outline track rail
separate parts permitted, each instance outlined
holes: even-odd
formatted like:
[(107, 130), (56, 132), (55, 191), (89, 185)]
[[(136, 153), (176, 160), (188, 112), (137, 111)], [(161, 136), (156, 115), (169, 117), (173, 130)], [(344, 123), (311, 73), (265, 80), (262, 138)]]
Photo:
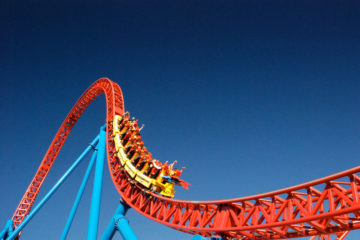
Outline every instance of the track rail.
[(360, 166), (337, 174), (299, 185), (267, 193), (240, 198), (217, 201), (186, 201), (166, 198), (153, 193), (146, 192), (141, 186), (132, 183), (128, 180), (128, 176), (120, 166), (115, 153), (115, 147), (112, 135), (112, 121), (115, 115), (124, 115), (124, 103), (121, 89), (117, 84), (106, 78), (101, 78), (91, 85), (78, 100), (62, 124), (50, 146), (35, 175), (13, 215), (14, 227), (18, 226), (31, 209), (43, 182), (71, 130), (84, 111), (96, 97), (104, 92), (106, 99), (106, 123), (108, 164), (111, 176), (115, 186), (123, 199), (133, 208), (144, 216), (177, 230), (193, 234), (200, 234), (204, 236), (220, 236), (226, 239), (238, 238), (243, 239), (281, 239), (321, 235), (340, 233), (360, 228), (360, 204), (359, 200), (360, 190)]

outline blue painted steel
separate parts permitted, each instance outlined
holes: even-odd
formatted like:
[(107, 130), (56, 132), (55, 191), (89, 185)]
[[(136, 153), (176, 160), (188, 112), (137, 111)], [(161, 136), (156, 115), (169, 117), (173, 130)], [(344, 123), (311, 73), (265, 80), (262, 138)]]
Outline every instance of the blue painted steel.
[(138, 239), (133, 231), (129, 225), (129, 223), (125, 216), (126, 213), (129, 207), (128, 206), (125, 202), (121, 201), (118, 208), (117, 209), (107, 227), (101, 239), (102, 240), (107, 240), (112, 239), (117, 229), (119, 231), (124, 240), (136, 240)]
[(98, 147), (98, 151), (96, 163), (95, 174), (94, 180), (92, 197), (90, 211), (90, 217), (89, 221), (87, 239), (90, 240), (97, 240), (98, 225), (100, 208), (101, 198), (102, 182), (104, 162), (105, 157), (106, 143), (106, 134), (105, 127), (101, 127), (100, 132), (100, 137)]
[(112, 239), (116, 231), (116, 223), (118, 216), (118, 215), (123, 216), (125, 213), (127, 209), (120, 203), (120, 204), (110, 221), (102, 237), (101, 236), (101, 240), (105, 240)]
[(8, 235), (10, 235), (13, 230), (12, 228), (13, 222), (13, 220), (11, 219), (7, 221), (5, 226), (1, 233), (0, 234), (0, 240), (6, 239)]
[(210, 240), (207, 238), (205, 238), (200, 235), (196, 235), (191, 239), (194, 240)]
[(29, 214), (23, 221), (12, 233), (7, 239), (7, 240), (11, 240), (15, 238), (19, 233), (27, 224), (38, 211), (54, 193), (59, 187), (73, 171), (87, 154), (99, 140), (99, 134), (84, 151), (78, 158), (65, 173), (51, 189), (39, 203)]
[(116, 222), (116, 227), (117, 229), (120, 233), (124, 240), (138, 240), (138, 239), (133, 231), (129, 225), (128, 219), (124, 217), (125, 216), (121, 217), (119, 216)]
[(196, 235), (191, 239), (194, 240), (223, 240), (223, 238), (219, 237), (214, 237), (206, 238), (200, 235)]
[[(82, 197), (84, 191), (91, 172), (97, 155), (97, 152), (95, 151), (92, 156), (82, 182), (75, 200), (74, 203), (73, 207), (71, 211), (64, 229), (61, 238), (61, 240), (65, 240), (68, 233), (74, 217), (76, 213), (78, 206)], [(95, 149), (96, 151), (96, 146)]]

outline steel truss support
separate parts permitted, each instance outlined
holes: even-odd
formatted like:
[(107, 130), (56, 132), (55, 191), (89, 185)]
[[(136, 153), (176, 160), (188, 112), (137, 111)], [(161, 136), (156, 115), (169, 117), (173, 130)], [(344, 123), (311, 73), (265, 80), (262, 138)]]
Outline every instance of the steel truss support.
[(90, 144), (78, 158), (65, 173), (58, 181), (50, 190), (38, 204), (30, 213), (29, 215), (24, 218), (24, 219), (19, 226), (14, 229), (14, 231), (9, 234), (4, 233), (9, 237), (3, 239), (9, 240), (13, 240), (22, 230), (27, 224), (35, 215), (42, 207), (47, 201), (56, 191), (67, 178), (76, 168), (81, 162), (84, 158), (92, 149), (94, 145), (96, 145), (99, 140), (99, 134)]
[[(164, 198), (154, 193), (149, 193), (151, 197), (144, 194), (143, 188), (136, 184), (131, 184), (125, 171), (121, 171), (121, 165), (115, 153), (116, 149), (112, 135), (113, 131), (112, 123), (115, 117), (124, 115), (124, 103), (121, 89), (117, 84), (106, 78), (101, 78), (89, 87), (79, 99), (64, 120), (44, 157), (40, 166), (13, 215), (13, 227), (19, 226), (30, 212), (41, 186), (72, 129), (79, 118), (95, 98), (104, 92), (106, 99), (107, 146), (108, 162), (111, 178), (121, 197), (134, 209), (149, 219), (168, 226), (174, 229), (192, 234), (203, 234), (207, 236), (215, 236), (220, 235), (225, 238), (246, 239), (264, 238), (283, 239), (320, 235), (323, 239), (330, 234), (360, 229), (360, 166), (329, 176), (306, 183), (270, 192), (246, 197), (216, 201), (184, 201)], [(9, 235), (6, 229), (4, 234)]]
[(93, 186), (93, 190), (90, 210), (90, 214), (87, 239), (90, 240), (97, 240), (98, 225), (100, 209), (101, 197), (102, 184), (103, 172), (104, 163), (106, 147), (106, 136), (105, 125), (100, 130), (100, 138), (98, 146), (98, 152), (96, 162), (95, 174)]
[(191, 239), (194, 240), (224, 240), (223, 238), (219, 237), (213, 237), (207, 238), (200, 235), (196, 235)]
[(349, 231), (345, 231), (345, 232), (336, 233), (332, 235), (328, 234), (329, 235), (323, 235), (313, 236), (308, 240), (344, 240), (345, 238), (349, 233)]
[(13, 226), (13, 220), (11, 219), (9, 220), (8, 220), (3, 230), (1, 231), (0, 236), (0, 240), (7, 239), (8, 236), (11, 235), (12, 231), (13, 232), (12, 224)]
[(81, 199), (84, 191), (91, 172), (95, 161), (97, 156), (97, 149), (95, 149), (95, 151), (93, 154), (85, 174), (82, 182), (75, 200), (74, 203), (73, 207), (71, 211), (64, 229), (61, 238), (61, 240), (65, 240), (69, 231), (71, 225)]
[[(0, 232), (0, 240), (13, 240), (23, 229), (32, 218), (55, 192), (60, 186), (75, 169), (92, 148), (94, 151), (78, 192), (61, 237), (61, 240), (65, 240), (70, 228), (90, 175), (96, 159), (96, 161), (94, 181), (91, 204), (87, 240), (96, 240), (97, 238), (102, 186), (103, 171), (106, 149), (106, 136), (105, 125), (100, 130), (100, 134), (96, 137), (80, 156), (65, 173), (38, 204), (15, 230), (12, 229), (13, 220), (9, 220), (6, 224), (5, 228)], [(101, 240), (111, 239), (117, 230), (125, 240), (137, 240), (136, 236), (130, 227), (128, 221), (125, 217), (125, 215), (129, 207), (125, 202), (121, 201), (121, 202), (106, 230)]]
[(129, 223), (125, 215), (129, 207), (122, 199), (117, 209), (107, 227), (101, 239), (102, 240), (108, 240), (112, 239), (117, 230), (118, 231), (119, 231), (121, 235), (124, 240), (136, 240), (138, 239), (133, 231), (129, 225)]

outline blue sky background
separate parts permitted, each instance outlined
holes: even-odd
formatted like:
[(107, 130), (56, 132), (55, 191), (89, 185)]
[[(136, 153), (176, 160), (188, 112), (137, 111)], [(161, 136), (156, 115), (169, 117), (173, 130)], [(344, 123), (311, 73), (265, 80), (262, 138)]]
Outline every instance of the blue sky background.
[[(6, 1), (0, 3), (0, 36), (1, 110), (0, 179), (0, 226), (11, 217), (59, 126), (77, 99), (90, 84), (100, 77), (109, 77), (120, 85), (124, 93), (126, 109), (146, 125), (142, 133), (146, 145), (155, 157), (163, 161), (179, 160), (179, 166), (187, 166), (183, 178), (192, 184), (189, 191), (178, 189), (176, 198), (192, 200), (210, 200), (232, 198), (265, 192), (305, 182), (358, 166), (360, 157), (360, 5), (359, 1), (122, 1)], [(85, 161), (33, 220), (23, 232), (22, 239), (59, 239), (86, 167)], [(39, 195), (43, 196), (53, 183), (59, 178), (97, 133), (105, 118), (105, 101), (101, 96), (88, 109), (75, 127), (48, 176)], [(188, 240), (191, 236), (173, 230), (144, 218), (131, 210), (128, 215), (131, 225), (140, 239), (165, 239)], [(119, 196), (106, 170), (103, 192), (99, 232), (102, 233), (118, 203)], [(89, 184), (68, 239), (85, 239), (91, 191)], [(359, 239), (360, 233), (354, 230), (347, 239)]]

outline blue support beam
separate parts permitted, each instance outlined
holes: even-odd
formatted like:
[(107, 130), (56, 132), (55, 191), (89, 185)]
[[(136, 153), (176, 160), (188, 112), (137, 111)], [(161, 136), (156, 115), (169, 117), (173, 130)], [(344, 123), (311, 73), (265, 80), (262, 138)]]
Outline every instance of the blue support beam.
[(13, 224), (13, 220), (11, 219), (9, 220), (8, 220), (3, 230), (1, 231), (0, 236), (0, 240), (3, 240), (7, 238), (7, 236), (8, 236), (12, 233), (13, 229), (12, 228)]
[(61, 238), (61, 240), (65, 240), (69, 231), (71, 225), (81, 199), (84, 191), (91, 172), (96, 158), (97, 156), (97, 149), (95, 149), (95, 151), (93, 154), (85, 174), (82, 182), (75, 200), (74, 203), (73, 207), (71, 211), (64, 229)]
[(224, 240), (223, 238), (219, 237), (213, 237), (207, 238), (200, 235), (196, 235), (191, 239), (194, 240)]
[(97, 240), (98, 225), (100, 209), (101, 197), (102, 184), (103, 172), (104, 162), (106, 151), (106, 136), (105, 125), (100, 130), (100, 137), (98, 147), (98, 151), (96, 163), (95, 174), (94, 180), (92, 197), (90, 211), (90, 217), (89, 221), (87, 239), (90, 240)]
[(27, 224), (32, 218), (41, 208), (47, 201), (56, 191), (67, 178), (80, 163), (83, 159), (90, 151), (93, 147), (95, 145), (96, 145), (99, 140), (99, 134), (84, 151), (78, 158), (65, 173), (51, 189), (39, 203), (30, 213), (27, 217), (25, 217), (22, 223), (11, 233), (7, 239), (8, 240), (13, 240)]
[[(96, 164), (92, 197), (91, 204), (87, 240), (97, 240), (98, 225), (100, 209), (103, 172), (106, 149), (106, 136), (105, 125), (100, 129), (100, 133), (91, 143), (58, 181), (38, 204), (15, 230), (12, 229), (13, 221), (9, 220), (0, 235), (0, 240), (13, 240), (22, 230), (26, 225), (67, 178), (79, 164), (93, 147), (96, 151), (93, 155), (87, 169), (68, 219), (61, 237), (61, 240), (65, 240), (68, 233), (82, 196), (96, 159)], [(130, 228), (129, 223), (125, 215), (129, 207), (125, 202), (121, 201), (120, 204), (112, 218), (104, 234), (101, 239), (104, 240), (112, 239), (116, 231), (119, 231), (124, 240), (138, 240), (138, 239), (132, 229)], [(97, 149), (93, 146), (97, 144)]]
[(101, 239), (102, 240), (108, 240), (112, 239), (116, 231), (116, 230), (120, 232), (121, 235), (124, 240), (138, 240), (138, 239), (135, 234), (131, 228), (127, 219), (125, 215), (129, 207), (128, 206), (125, 202), (121, 201), (117, 209), (107, 227)]

